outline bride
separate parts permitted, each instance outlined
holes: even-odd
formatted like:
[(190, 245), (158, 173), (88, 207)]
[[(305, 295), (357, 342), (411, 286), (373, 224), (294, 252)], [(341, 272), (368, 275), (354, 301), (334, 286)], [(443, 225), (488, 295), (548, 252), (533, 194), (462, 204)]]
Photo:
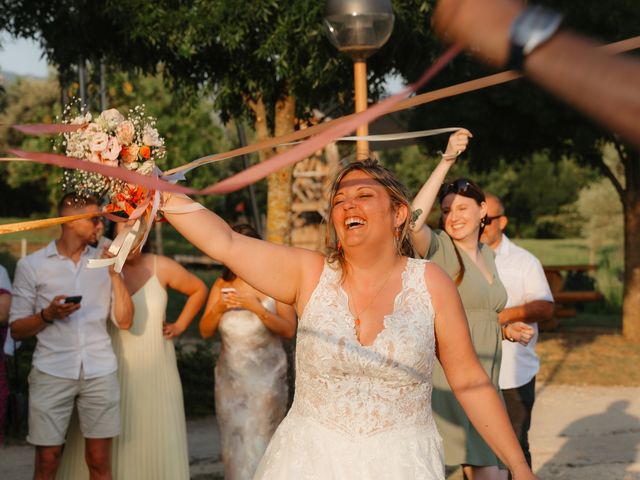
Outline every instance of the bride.
[(164, 194), (164, 209), (167, 220), (203, 252), (225, 264), (254, 287), (279, 301), (294, 305), (299, 315), (297, 342), (295, 396), (293, 406), (273, 437), (258, 468), (255, 478), (278, 479), (444, 479), (442, 444), (431, 413), (431, 374), (437, 357), (460, 404), (481, 435), (518, 480), (533, 478), (497, 393), (478, 360), (471, 343), (465, 316), (455, 285), (444, 271), (428, 261), (409, 258), (414, 253), (409, 236), (411, 216), (410, 204), (401, 184), (383, 167), (370, 160), (347, 165), (336, 176), (330, 196), (331, 218), (328, 227), (328, 256), (312, 251), (278, 245), (236, 234), (221, 218), (203, 208), (195, 211), (192, 199)]

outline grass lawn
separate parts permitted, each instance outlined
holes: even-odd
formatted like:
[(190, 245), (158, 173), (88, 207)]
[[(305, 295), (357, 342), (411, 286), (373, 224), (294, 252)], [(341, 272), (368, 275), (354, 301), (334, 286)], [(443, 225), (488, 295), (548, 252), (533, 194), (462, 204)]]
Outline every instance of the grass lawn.
[(623, 249), (621, 243), (612, 243), (598, 247), (597, 252), (593, 252), (588, 240), (579, 238), (572, 239), (516, 239), (515, 243), (532, 252), (545, 266), (562, 265), (576, 265), (593, 264), (597, 265), (597, 271), (587, 274), (595, 283), (594, 288), (602, 293), (605, 297), (607, 305), (605, 311), (621, 311), (623, 288), (622, 278), (624, 269), (623, 262)]

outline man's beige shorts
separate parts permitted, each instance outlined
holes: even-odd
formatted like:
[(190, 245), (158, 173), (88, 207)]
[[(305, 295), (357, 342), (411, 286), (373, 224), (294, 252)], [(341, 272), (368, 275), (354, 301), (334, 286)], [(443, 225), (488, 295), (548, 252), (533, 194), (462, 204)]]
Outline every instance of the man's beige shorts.
[(64, 444), (67, 431), (76, 399), (81, 431), (86, 438), (111, 438), (120, 434), (120, 414), (119, 409), (120, 393), (116, 372), (96, 378), (84, 379), (82, 372), (79, 379), (68, 379), (50, 375), (33, 367), (29, 376), (29, 433), (26, 441), (37, 446), (55, 446)]

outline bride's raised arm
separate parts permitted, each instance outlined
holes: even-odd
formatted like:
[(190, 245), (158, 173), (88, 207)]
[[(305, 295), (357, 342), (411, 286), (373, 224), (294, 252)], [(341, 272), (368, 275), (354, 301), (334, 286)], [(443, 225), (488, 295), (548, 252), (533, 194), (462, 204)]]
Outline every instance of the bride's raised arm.
[(449, 170), (454, 163), (456, 158), (465, 150), (472, 133), (465, 129), (460, 129), (453, 133), (449, 138), (447, 148), (440, 162), (431, 174), (414, 199), (412, 203), (413, 212), (420, 212), (411, 226), (411, 232), (413, 244), (419, 256), (424, 257), (429, 249), (431, 238), (431, 231), (426, 222), (428, 215), (432, 209), (441, 186)]
[(245, 236), (233, 231), (225, 221), (214, 213), (204, 208), (192, 209), (198, 204), (188, 197), (183, 195), (163, 194), (164, 201), (163, 208), (165, 218), (190, 242), (208, 256), (223, 263), (237, 275), (258, 290), (283, 303), (292, 304), (298, 300), (299, 292), (312, 287), (308, 284), (320, 275), (314, 276), (314, 272), (321, 272), (324, 258), (318, 253), (303, 249), (279, 245)]

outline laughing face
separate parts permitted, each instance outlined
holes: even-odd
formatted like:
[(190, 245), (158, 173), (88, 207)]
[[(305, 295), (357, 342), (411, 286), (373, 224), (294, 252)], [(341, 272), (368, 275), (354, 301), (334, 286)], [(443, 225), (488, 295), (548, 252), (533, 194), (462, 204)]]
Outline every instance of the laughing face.
[(479, 206), (475, 199), (452, 193), (443, 198), (441, 205), (444, 228), (447, 234), (454, 240), (461, 241), (468, 239), (469, 237), (478, 238), (479, 228), (480, 223), (487, 213), (487, 209), (486, 202), (482, 202)]
[(403, 223), (407, 213), (404, 207), (394, 208), (390, 197), (385, 187), (361, 170), (353, 170), (343, 177), (333, 199), (331, 212), (332, 220), (337, 236), (343, 247), (347, 248), (367, 244), (375, 245), (379, 242), (393, 238), (394, 229)]

